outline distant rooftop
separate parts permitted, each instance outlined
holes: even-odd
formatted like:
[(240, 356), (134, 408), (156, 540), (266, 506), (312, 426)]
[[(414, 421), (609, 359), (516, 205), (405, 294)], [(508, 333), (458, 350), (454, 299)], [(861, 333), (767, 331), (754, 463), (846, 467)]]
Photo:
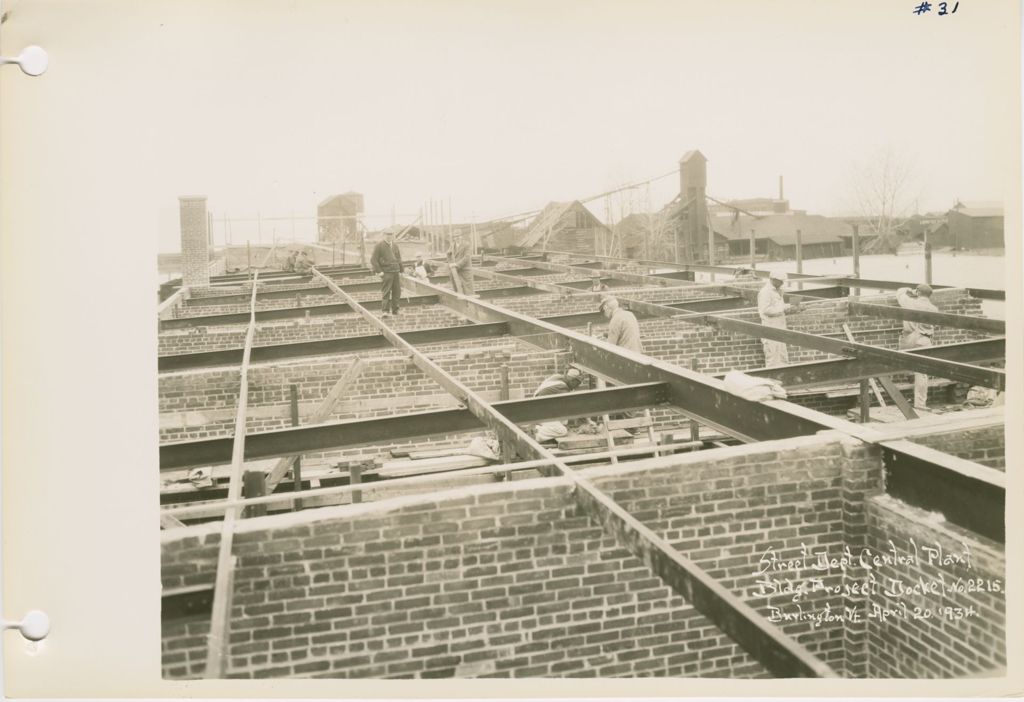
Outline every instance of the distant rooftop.
[(962, 202), (958, 201), (952, 209), (966, 216), (973, 217), (997, 217), (1004, 215), (1002, 202), (994, 201), (978, 201)]

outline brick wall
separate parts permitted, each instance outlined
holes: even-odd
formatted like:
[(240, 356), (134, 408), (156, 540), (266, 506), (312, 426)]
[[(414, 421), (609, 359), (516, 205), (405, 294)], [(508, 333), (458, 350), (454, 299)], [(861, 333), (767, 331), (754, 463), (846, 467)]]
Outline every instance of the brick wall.
[[(765, 677), (767, 672), (600, 529), (599, 522), (574, 502), (568, 480), (550, 479), (481, 485), (454, 491), (246, 520), (238, 527), (229, 675), (236, 677), (297, 677), (686, 676)], [(877, 449), (831, 431), (816, 436), (655, 459), (638, 464), (580, 471), (648, 527), (845, 677), (928, 677), (970, 674), (1005, 664), (1003, 614), (1004, 557), (999, 546), (934, 523), (924, 515), (880, 494), (881, 462)], [(167, 590), (212, 583), (219, 525), (204, 525), (162, 534), (162, 580)], [(948, 594), (927, 601), (901, 596), (907, 607), (973, 607), (976, 613), (959, 621), (871, 616), (878, 610), (899, 608), (873, 585), (897, 577), (907, 584), (941, 577), (950, 583), (984, 580), (986, 592)], [(204, 665), (205, 621), (197, 617), (163, 624), (164, 677), (198, 677)], [(970, 565), (884, 564), (889, 548), (911, 553), (913, 539), (926, 562), (926, 546), (951, 554), (970, 553)]]
[[(765, 676), (762, 668), (584, 515), (577, 512), (566, 480), (484, 485), (449, 496), (404, 498), (389, 506), (326, 508), (313, 523), (305, 513), (246, 521), (235, 540), (239, 560), (235, 577), (229, 675), (235, 677), (332, 677), (721, 676), (736, 677)], [(165, 589), (212, 579), (217, 534), (185, 538), (164, 536), (163, 579)], [(195, 619), (163, 626), (164, 677), (198, 677), (204, 667), (203, 624)], [(204, 535), (202, 526), (187, 531)]]
[[(160, 440), (166, 442), (226, 436), (232, 434), (239, 386), (237, 370), (225, 369), (161, 374), (159, 381), (160, 413)], [(336, 405), (327, 421), (383, 416), (456, 406), (456, 400), (397, 351), (375, 352), (363, 355), (365, 367)], [(247, 432), (267, 431), (290, 426), (290, 385), (296, 384), (302, 419), (310, 415), (349, 366), (354, 357), (338, 356), (270, 365), (257, 365), (250, 368)], [(430, 355), (441, 367), (493, 402), (500, 398), (502, 365), (509, 365), (509, 396), (513, 399), (530, 396), (543, 379), (566, 365), (566, 353), (525, 349), (520, 341), (509, 338), (502, 340), (493, 339), (487, 347), (439, 350)], [(305, 465), (316, 466), (331, 465), (341, 459), (375, 457), (397, 447), (444, 445), (463, 436), (393, 442), (389, 444), (304, 454)]]
[(913, 560), (896, 565), (887, 563), (873, 569), (876, 587), (866, 604), (868, 672), (871, 677), (943, 678), (982, 673), (1005, 665), (1005, 554), (1002, 547), (956, 527), (930, 520), (929, 515), (901, 504), (884, 495), (867, 501), (868, 545), (876, 554), (897, 553)]
[(1005, 470), (1006, 459), (1005, 450), (1005, 427), (1001, 425), (913, 438), (914, 443), (921, 444), (958, 457), (973, 461), (989, 467)]
[[(845, 672), (844, 622), (841, 617), (816, 623), (810, 616), (826, 611), (840, 615), (845, 604), (841, 589), (847, 581), (840, 569), (822, 571), (815, 568), (817, 552), (838, 555), (843, 547), (847, 504), (863, 500), (863, 494), (879, 489), (877, 480), (866, 479), (863, 474), (879, 463), (869, 448), (829, 433), (830, 439), (823, 436), (739, 447), (713, 452), (662, 461), (664, 469), (625, 472), (606, 468), (589, 471), (596, 485), (652, 530), (837, 671)], [(819, 589), (797, 595), (790, 590), (803, 584), (809, 589), (820, 581)], [(798, 558), (798, 568), (781, 566)]]
[[(258, 322), (254, 338), (254, 346), (290, 343), (376, 334), (377, 330), (358, 314), (341, 314), (282, 320)], [(171, 329), (161, 332), (158, 339), (160, 355), (173, 355), (244, 347), (247, 323), (240, 324), (194, 327), (186, 329)], [(390, 328), (400, 332), (468, 324), (467, 320), (438, 304), (403, 308), (399, 316), (389, 319)]]

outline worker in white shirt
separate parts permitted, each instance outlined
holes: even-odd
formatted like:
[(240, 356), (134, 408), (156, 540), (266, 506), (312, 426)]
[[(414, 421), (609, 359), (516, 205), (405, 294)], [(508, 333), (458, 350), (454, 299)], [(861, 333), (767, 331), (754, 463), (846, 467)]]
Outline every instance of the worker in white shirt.
[(638, 321), (633, 313), (620, 307), (618, 300), (612, 296), (605, 296), (600, 301), (599, 310), (609, 321), (607, 336), (607, 340), (611, 343), (638, 353), (644, 353)]
[[(759, 291), (757, 300), (758, 312), (763, 325), (783, 330), (787, 328), (786, 314), (800, 311), (799, 305), (792, 305), (785, 303), (781, 290), (788, 277), (785, 272), (774, 271), (770, 274), (768, 282)], [(789, 364), (787, 345), (783, 342), (767, 339), (761, 339), (765, 357), (765, 366), (770, 368)]]
[(413, 274), (417, 279), (428, 282), (431, 272), (430, 268), (424, 258), (422, 254), (418, 254), (413, 269)]
[[(899, 344), (899, 350), (909, 350), (931, 346), (935, 326), (927, 323), (904, 320), (903, 329)], [(905, 288), (898, 288), (896, 295), (898, 304), (903, 308), (923, 311), (938, 312), (937, 308), (930, 300), (933, 290), (928, 284), (920, 284), (915, 289)], [(914, 408), (927, 410), (928, 375), (922, 373), (914, 373)]]

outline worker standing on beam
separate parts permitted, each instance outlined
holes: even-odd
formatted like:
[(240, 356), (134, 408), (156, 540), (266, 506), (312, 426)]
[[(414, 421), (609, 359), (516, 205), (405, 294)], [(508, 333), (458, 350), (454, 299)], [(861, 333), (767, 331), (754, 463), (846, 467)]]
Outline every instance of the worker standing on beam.
[(600, 271), (595, 270), (591, 274), (591, 280), (592, 284), (591, 288), (591, 292), (605, 292), (610, 288), (602, 280)]
[(472, 271), (472, 252), (468, 243), (460, 230), (455, 230), (453, 240), (452, 247), (449, 257), (449, 263), (453, 278), (458, 280), (461, 284), (461, 288), (453, 281), (456, 291), (471, 297), (476, 297)]
[(384, 232), (384, 239), (377, 243), (372, 253), (370, 261), (373, 272), (380, 275), (382, 284), (381, 316), (386, 317), (399, 314), (399, 301), (401, 294), (401, 279), (402, 261), (399, 248), (394, 239), (394, 230)]
[(609, 321), (607, 336), (608, 342), (638, 353), (644, 353), (641, 338), (638, 321), (633, 313), (620, 307), (617, 299), (613, 296), (606, 296), (600, 301), (599, 310)]
[[(785, 272), (774, 271), (769, 275), (769, 280), (759, 291), (757, 301), (758, 311), (762, 324), (769, 327), (780, 329), (787, 329), (786, 313), (799, 312), (799, 306), (785, 303), (782, 292), (782, 288), (788, 278)], [(785, 342), (768, 339), (761, 339), (765, 357), (765, 364), (767, 368), (789, 365), (788, 348)]]
[[(569, 366), (564, 373), (557, 373), (545, 379), (536, 390), (533, 397), (541, 397), (572, 392), (581, 384), (583, 377), (582, 371), (574, 366)], [(568, 434), (568, 429), (565, 423), (561, 421), (550, 421), (536, 425), (534, 429), (536, 442), (542, 443), (564, 437)]]
[[(899, 350), (909, 350), (931, 346), (935, 327), (927, 323), (904, 320), (902, 333), (899, 344)], [(904, 287), (897, 290), (896, 296), (898, 304), (903, 308), (923, 311), (938, 312), (937, 307), (931, 302), (932, 288), (926, 284), (920, 284), (914, 290)], [(914, 405), (916, 409), (927, 410), (928, 375), (921, 373), (914, 373)]]

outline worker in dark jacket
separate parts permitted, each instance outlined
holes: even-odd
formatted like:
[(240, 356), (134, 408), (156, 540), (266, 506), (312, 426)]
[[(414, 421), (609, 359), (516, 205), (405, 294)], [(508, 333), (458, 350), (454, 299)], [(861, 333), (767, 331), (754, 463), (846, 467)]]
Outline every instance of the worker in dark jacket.
[(385, 231), (383, 240), (376, 245), (372, 253), (370, 262), (373, 272), (381, 276), (382, 286), (381, 317), (399, 314), (399, 301), (401, 294), (401, 281), (402, 261), (399, 249), (394, 240), (394, 231)]
[(294, 262), (294, 270), (299, 273), (306, 274), (310, 272), (314, 266), (314, 263), (307, 252), (303, 250), (297, 256)]
[[(583, 377), (582, 371), (571, 365), (564, 373), (557, 373), (545, 379), (536, 390), (533, 397), (541, 397), (572, 392), (581, 384)], [(552, 441), (568, 434), (568, 428), (564, 422), (556, 420), (542, 423), (535, 426), (535, 437), (538, 442)]]

